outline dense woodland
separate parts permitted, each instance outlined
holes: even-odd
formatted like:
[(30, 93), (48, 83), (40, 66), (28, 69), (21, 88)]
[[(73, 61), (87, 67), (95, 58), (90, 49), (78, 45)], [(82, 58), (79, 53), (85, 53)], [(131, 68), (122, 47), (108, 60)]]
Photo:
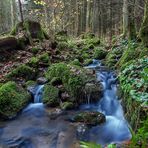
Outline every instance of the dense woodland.
[[(0, 147), (5, 148), (5, 147), (28, 148), (32, 147), (71, 148), (77, 148), (81, 147), (90, 148), (101, 147), (144, 148), (148, 147), (148, 0), (66, 0), (0, 0)], [(88, 134), (96, 125), (101, 126), (108, 123), (110, 116), (114, 117), (117, 121), (124, 120), (128, 128), (128, 136), (116, 136), (124, 140), (112, 140), (105, 135), (103, 144), (97, 141), (97, 136), (92, 141)], [(107, 109), (114, 106), (113, 102), (103, 104), (102, 98), (107, 98), (110, 97), (117, 98), (116, 105), (120, 103), (121, 109), (116, 111), (114, 116), (115, 107), (111, 109), (111, 113), (107, 115)], [(28, 129), (27, 139), (23, 134), (24, 128), (30, 126), (45, 128), (44, 131), (34, 131), (33, 127)], [(39, 103), (44, 104), (39, 110), (32, 110), (36, 107), (31, 108), (29, 113), (27, 105)], [(86, 135), (81, 133), (75, 134), (75, 128), (80, 129), (85, 127), (87, 137), (81, 138)], [(98, 111), (91, 107), (98, 102), (100, 107), (106, 106), (107, 108)], [(91, 108), (83, 111), (78, 108), (85, 104)], [(34, 112), (40, 112), (44, 109), (44, 114), (35, 115)], [(54, 137), (51, 129), (54, 129), (58, 134)], [(40, 124), (40, 120), (36, 120), (37, 116), (44, 122)], [(124, 131), (123, 126), (116, 131)], [(123, 106), (124, 117), (121, 118)], [(114, 136), (109, 135), (107, 129), (106, 134), (113, 138)], [(69, 143), (69, 135), (71, 138), (71, 143)], [(28, 111), (28, 116), (24, 113)], [(18, 123), (22, 123), (18, 128)], [(110, 93), (107, 97), (104, 95)], [(55, 130), (53, 125), (57, 126)]]

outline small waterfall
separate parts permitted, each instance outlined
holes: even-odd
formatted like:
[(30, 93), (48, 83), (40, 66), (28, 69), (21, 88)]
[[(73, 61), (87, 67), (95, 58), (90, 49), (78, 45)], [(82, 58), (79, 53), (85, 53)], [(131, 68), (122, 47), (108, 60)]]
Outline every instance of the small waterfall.
[(117, 78), (114, 73), (107, 70), (102, 69), (102, 67), (99, 61), (94, 60), (93, 64), (91, 64), (85, 68), (94, 69), (96, 70), (96, 74), (97, 80), (101, 82), (103, 86), (103, 94), (104, 94), (101, 100), (97, 103), (95, 105), (91, 104), (90, 104), (89, 100), (92, 98), (88, 98), (89, 107), (88, 108), (88, 104), (82, 106), (81, 109), (84, 110), (89, 109), (90, 111), (92, 110), (101, 112), (105, 114), (106, 116), (106, 123), (102, 125), (91, 128), (88, 134), (88, 141), (92, 141), (104, 145), (112, 143), (119, 143), (128, 140), (130, 140), (132, 136), (130, 132), (128, 123), (127, 122), (124, 117), (123, 109), (119, 101), (116, 92), (117, 94)]
[(42, 97), (44, 85), (40, 85), (36, 86), (34, 94), (34, 103), (41, 103), (42, 101)]

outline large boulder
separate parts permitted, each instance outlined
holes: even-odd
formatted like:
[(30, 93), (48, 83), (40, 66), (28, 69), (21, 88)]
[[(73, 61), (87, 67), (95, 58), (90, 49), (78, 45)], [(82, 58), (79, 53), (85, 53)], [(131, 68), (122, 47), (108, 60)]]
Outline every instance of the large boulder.
[(92, 82), (88, 82), (90, 83), (86, 83), (85, 86), (85, 90), (88, 100), (89, 98), (89, 103), (98, 101), (98, 99), (101, 99), (102, 95), (103, 87), (101, 83), (99, 81), (98, 83)]
[[(46, 78), (48, 79), (50, 84), (56, 88), (60, 89), (59, 93), (58, 106), (62, 101), (62, 108), (64, 102), (69, 102), (68, 104), (74, 103), (74, 105), (75, 106), (77, 106), (83, 103), (86, 103), (88, 99), (88, 96), (90, 96), (92, 102), (98, 101), (100, 97), (101, 99), (102, 93), (102, 87), (101, 83), (98, 83), (94, 80), (96, 79), (95, 76), (89, 73), (88, 74), (88, 70), (75, 65), (68, 65), (64, 63), (56, 63), (49, 67), (49, 68), (46, 74)], [(69, 105), (72, 106), (73, 106), (73, 105)], [(67, 107), (67, 103), (66, 104)]]
[(59, 98), (59, 89), (49, 84), (47, 84), (44, 86), (43, 95), (43, 103), (47, 105), (47, 106), (54, 107), (58, 106), (60, 101)]
[(12, 49), (16, 49), (18, 44), (17, 43), (17, 39), (16, 38), (11, 36), (12, 37), (4, 37), (0, 38), (0, 51), (8, 50)]
[(20, 112), (29, 102), (31, 98), (30, 94), (20, 86), (15, 83), (16, 82), (10, 81), (0, 87), (0, 115), (2, 119), (8, 119), (16, 116), (18, 112)]
[(26, 80), (31, 80), (36, 78), (37, 74), (37, 73), (36, 69), (30, 67), (25, 64), (23, 64), (17, 67), (17, 68), (13, 70), (9, 73), (6, 75), (6, 78), (10, 80), (17, 80), (22, 79), (28, 81)]

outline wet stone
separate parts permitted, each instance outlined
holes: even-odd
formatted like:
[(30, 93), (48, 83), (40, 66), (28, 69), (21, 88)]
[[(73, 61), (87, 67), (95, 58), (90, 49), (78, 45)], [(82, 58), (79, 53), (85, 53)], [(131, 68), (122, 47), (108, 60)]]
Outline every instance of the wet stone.
[(42, 77), (41, 77), (37, 79), (37, 83), (38, 85), (42, 85), (48, 82), (48, 80), (46, 78)]

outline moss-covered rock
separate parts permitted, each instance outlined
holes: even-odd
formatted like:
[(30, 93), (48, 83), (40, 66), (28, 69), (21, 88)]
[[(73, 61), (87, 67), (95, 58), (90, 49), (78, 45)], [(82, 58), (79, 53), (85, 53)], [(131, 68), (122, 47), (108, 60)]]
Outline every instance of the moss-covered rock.
[(15, 80), (19, 78), (25, 79), (27, 82), (27, 80), (31, 80), (35, 78), (37, 73), (36, 70), (24, 64), (22, 65), (21, 65), (15, 69), (13, 70), (6, 76), (8, 79)]
[(81, 64), (79, 60), (77, 59), (74, 60), (70, 63), (73, 65), (81, 66)]
[(93, 63), (93, 59), (86, 59), (83, 64), (84, 66), (88, 66), (88, 65)]
[(40, 50), (40, 48), (34, 47), (32, 49), (31, 47), (31, 51), (33, 54), (37, 54)]
[(10, 118), (16, 116), (18, 112), (22, 110), (27, 104), (30, 101), (31, 97), (21, 86), (19, 86), (14, 82), (10, 82), (12, 81), (8, 82), (2, 86), (0, 88), (0, 116), (5, 119)]
[(52, 64), (54, 65), (50, 66), (46, 74), (46, 77), (50, 80), (48, 81), (53, 81), (53, 79), (59, 80), (53, 82), (60, 82), (60, 84), (56, 83), (54, 84), (58, 84), (55, 86), (62, 85), (64, 85), (63, 86), (68, 93), (69, 93), (70, 97), (74, 101), (79, 104), (82, 103), (86, 102), (86, 92), (84, 88), (86, 83), (91, 80), (93, 79), (93, 77), (92, 75), (88, 75), (86, 71), (88, 71), (87, 70), (77, 66), (73, 65), (69, 65), (63, 63), (59, 63), (55, 64)]
[(75, 107), (73, 102), (64, 102), (60, 104), (61, 108), (61, 109), (66, 110), (70, 110), (74, 108)]
[(29, 60), (28, 64), (30, 67), (37, 68), (39, 65), (39, 59), (37, 57), (33, 57)]
[(106, 120), (105, 115), (101, 114), (103, 113), (95, 112), (81, 112), (83, 113), (79, 113), (74, 117), (74, 121), (76, 122), (80, 122), (85, 123), (85, 124), (94, 126), (104, 123)]
[(114, 67), (121, 57), (124, 50), (122, 47), (120, 48), (114, 48), (110, 51), (109, 52), (106, 57), (105, 60), (105, 64), (109, 67), (111, 68)]
[(49, 63), (50, 59), (49, 61), (49, 57), (48, 53), (45, 53), (39, 56), (39, 61), (43, 63)]
[(96, 48), (94, 52), (94, 58), (97, 59), (101, 60), (105, 58), (107, 54), (107, 51), (105, 49), (97, 48)]
[(18, 45), (17, 40), (15, 37), (11, 36), (7, 37), (0, 37), (0, 51), (11, 50), (12, 50), (16, 49)]
[(103, 88), (102, 84), (98, 82), (99, 83), (92, 82), (87, 83), (85, 84), (85, 88), (84, 88), (87, 95), (87, 98), (89, 102), (87, 103), (96, 102), (100, 99), (99, 98), (103, 97), (102, 96)]
[(26, 82), (25, 85), (26, 88), (34, 86), (38, 83), (34, 82), (36, 81), (30, 80)]
[(44, 86), (43, 95), (43, 103), (47, 105), (48, 106), (55, 107), (60, 105), (59, 94), (59, 89), (51, 85), (47, 84)]
[(42, 40), (46, 38), (49, 38), (46, 32), (42, 29), (41, 25), (37, 22), (26, 20), (26, 21), (18, 23), (13, 29), (10, 33), (11, 35), (15, 35), (19, 36), (19, 34), (24, 34), (24, 35), (26, 38), (26, 40), (27, 38), (32, 45), (32, 39), (34, 38), (38, 38), (36, 39)]

